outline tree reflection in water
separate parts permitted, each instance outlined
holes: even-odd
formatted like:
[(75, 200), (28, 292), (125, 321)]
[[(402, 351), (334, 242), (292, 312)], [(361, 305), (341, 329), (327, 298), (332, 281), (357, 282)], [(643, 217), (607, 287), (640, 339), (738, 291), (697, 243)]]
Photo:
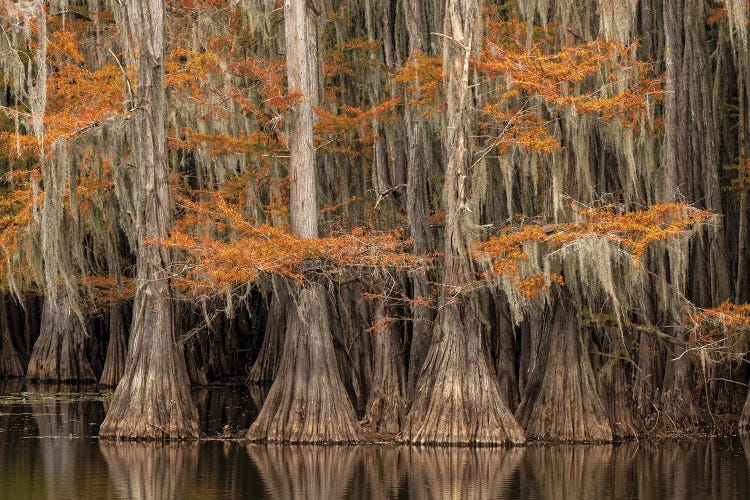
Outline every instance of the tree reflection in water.
[[(0, 395), (6, 394), (0, 406), (0, 498), (25, 500), (71, 498), (196, 500), (209, 498), (340, 499), (534, 499), (538, 500), (596, 498), (654, 500), (700, 498), (720, 500), (747, 498), (750, 490), (750, 434), (740, 438), (629, 442), (618, 445), (531, 445), (524, 448), (467, 448), (376, 446), (296, 446), (249, 444), (242, 442), (199, 442), (168, 444), (98, 441), (93, 437), (103, 416), (102, 402), (78, 393), (59, 394), (65, 387), (30, 385), (23, 394), (20, 380), (0, 383)], [(234, 394), (194, 392), (200, 404), (202, 431), (210, 437), (222, 433), (228, 425), (234, 433), (249, 425), (253, 415), (249, 396), (237, 401)]]
[(95, 491), (107, 491), (103, 486), (105, 476), (102, 464), (92, 452), (89, 439), (96, 434), (96, 427), (103, 417), (101, 410), (101, 403), (97, 401), (79, 399), (79, 394), (91, 390), (94, 386), (86, 386), (59, 384), (37, 384), (27, 383), (27, 392), (32, 393), (30, 406), (38, 431), (38, 448), (37, 457), (41, 456), (43, 470), (45, 497), (49, 499), (70, 498), (80, 498)]
[(362, 447), (350, 446), (294, 446), (249, 444), (246, 450), (256, 466), (263, 481), (265, 494), (270, 498), (282, 500), (323, 498), (330, 499), (346, 498), (357, 462), (361, 459)]
[(415, 448), (402, 449), (408, 472), (408, 489), (409, 499), (438, 499), (455, 500), (470, 498), (507, 498), (512, 485), (512, 479), (525, 453), (526, 449), (520, 448)]
[(100, 451), (108, 466), (111, 485), (121, 498), (137, 500), (179, 500), (183, 498), (183, 492), (190, 490), (186, 487), (197, 471), (199, 448), (199, 443), (176, 443), (172, 444), (133, 442), (120, 442), (100, 441)]

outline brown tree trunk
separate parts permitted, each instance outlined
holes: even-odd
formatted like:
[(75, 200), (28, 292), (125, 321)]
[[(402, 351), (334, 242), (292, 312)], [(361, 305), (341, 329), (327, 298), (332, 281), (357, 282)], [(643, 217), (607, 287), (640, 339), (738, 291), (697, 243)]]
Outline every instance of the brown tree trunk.
[(149, 241), (169, 237), (172, 225), (172, 205), (169, 187), (169, 171), (167, 163), (165, 120), (167, 113), (164, 79), (164, 28), (165, 6), (163, 0), (134, 0), (125, 4), (118, 13), (137, 62), (137, 93), (128, 110), (135, 115), (131, 118), (132, 158), (138, 173), (136, 226), (138, 247), (136, 293), (128, 354), (124, 373), (114, 393), (105, 419), (100, 428), (100, 437), (123, 439), (175, 439), (194, 438), (198, 436), (198, 415), (190, 395), (184, 355), (175, 338), (175, 322), (170, 285), (171, 257), (169, 249)]
[(0, 297), (0, 378), (24, 377), (24, 368), (19, 355), (13, 343), (11, 331), (11, 326), (5, 298)]
[[(407, 190), (406, 209), (413, 254), (418, 255), (429, 252), (432, 247), (429, 223), (428, 178), (431, 162), (428, 137), (425, 128), (425, 118), (420, 110), (407, 100), (404, 113), (404, 124), (407, 148)], [(409, 400), (413, 399), (421, 368), (429, 348), (434, 316), (433, 311), (424, 303), (431, 296), (425, 271), (414, 271), (409, 273), (412, 287), (412, 324), (407, 389)], [(429, 32), (421, 0), (408, 2), (404, 2), (404, 14), (409, 40), (410, 65), (418, 53), (426, 53), (429, 48)]]
[(283, 353), (276, 378), (257, 418), (246, 435), (251, 440), (267, 440), (273, 442), (308, 443), (358, 442), (362, 434), (355, 413), (340, 377), (331, 338), (327, 303), (324, 290), (321, 285), (311, 284), (299, 291), (290, 303), (297, 306), (287, 308), (287, 327)]
[(581, 329), (580, 320), (569, 297), (562, 295), (554, 303), (545, 323), (535, 366), (526, 385), (522, 400), (516, 412), (517, 419), (524, 428), (528, 439), (560, 441), (611, 441), (613, 436), (604, 406), (599, 395), (589, 356), (589, 334)]
[(375, 322), (386, 322), (372, 333), (373, 353), (372, 361), (373, 365), (373, 375), (365, 415), (368, 427), (375, 430), (395, 434), (400, 430), (403, 417), (406, 411), (406, 379), (404, 353), (397, 323), (388, 317), (386, 305), (381, 302), (377, 307), (375, 315)]
[(473, 104), (469, 82), (469, 62), (482, 14), (475, 0), (446, 0), (446, 40), (444, 52), (444, 76), (447, 98), (446, 152), (448, 160), (444, 184), (444, 198), (446, 214), (445, 233), (444, 281), (431, 345), (421, 371), (413, 404), (405, 422), (403, 434), (405, 440), (414, 443), (476, 444), (522, 443), (524, 439), (522, 430), (501, 398), (497, 379), (492, 367), (477, 297), (469, 291), (474, 274), (468, 250), (472, 230), (477, 224), (468, 205), (471, 194), (472, 163), (469, 108)]
[(627, 379), (626, 367), (622, 352), (625, 348), (618, 349), (614, 347), (619, 341), (620, 332), (615, 328), (605, 328), (604, 337), (601, 341), (603, 351), (611, 357), (601, 357), (605, 360), (595, 368), (599, 392), (605, 408), (614, 437), (622, 438), (635, 437), (637, 433), (634, 416), (630, 402), (630, 385)]
[(516, 368), (517, 352), (517, 348), (514, 327), (506, 300), (494, 293), (490, 300), (490, 311), (494, 313), (492, 320), (492, 338), (494, 342), (494, 362), (499, 384), (501, 397), (511, 411), (515, 411), (520, 401), (518, 378)]
[[(665, 201), (672, 201), (679, 195), (686, 196), (687, 200), (709, 210), (718, 212), (722, 211), (721, 190), (718, 177), (718, 152), (711, 97), (709, 51), (705, 26), (707, 13), (703, 0), (678, 0), (663, 3), (666, 78), (664, 98), (664, 118), (665, 130), (664, 149)], [(724, 226), (720, 225), (701, 234), (691, 246), (688, 298), (700, 306), (709, 307), (727, 299), (731, 291)]]
[(366, 326), (371, 324), (369, 304), (362, 296), (362, 284), (357, 280), (339, 284), (336, 288), (335, 297), (329, 297), (332, 333), (339, 370), (342, 380), (351, 398), (355, 411), (359, 415), (365, 411), (372, 382), (373, 372), (372, 336), (365, 331)]
[(31, 355), (27, 372), (27, 378), (32, 381), (49, 382), (87, 382), (96, 381), (96, 377), (85, 354), (84, 343), (85, 334), (79, 319), (71, 309), (68, 299), (63, 290), (58, 290), (57, 294), (47, 296), (43, 305), (40, 334), (35, 344)]
[(109, 337), (104, 368), (100, 380), (101, 385), (112, 387), (116, 386), (124, 372), (127, 353), (127, 336), (124, 306), (118, 304), (110, 306), (109, 317)]
[(693, 367), (689, 357), (683, 355), (685, 348), (672, 345), (667, 348), (667, 358), (659, 408), (668, 418), (664, 423), (667, 427), (676, 426), (676, 430), (692, 427), (700, 421), (700, 408), (698, 402), (698, 394), (695, 388), (695, 380)]
[(263, 383), (269, 383), (273, 381), (277, 372), (284, 341), (284, 332), (286, 328), (286, 319), (288, 304), (286, 285), (278, 282), (273, 288), (266, 320), (262, 346), (254, 363), (248, 374), (248, 383), (252, 384)]
[[(248, 439), (298, 443), (351, 442), (361, 440), (361, 431), (354, 410), (341, 380), (334, 351), (325, 290), (320, 284), (312, 282), (301, 287), (292, 284), (287, 311), (287, 328), (282, 356), (276, 377), (257, 419), (247, 432)], [(317, 41), (317, 17), (319, 13), (312, 0), (285, 0), (285, 22), (288, 84), (290, 92), (301, 94), (301, 102), (290, 109), (289, 124), (290, 170), (290, 216), (292, 233), (303, 238), (318, 238), (318, 223), (315, 150), (313, 132), (314, 114), (313, 105), (318, 99), (319, 89)]]

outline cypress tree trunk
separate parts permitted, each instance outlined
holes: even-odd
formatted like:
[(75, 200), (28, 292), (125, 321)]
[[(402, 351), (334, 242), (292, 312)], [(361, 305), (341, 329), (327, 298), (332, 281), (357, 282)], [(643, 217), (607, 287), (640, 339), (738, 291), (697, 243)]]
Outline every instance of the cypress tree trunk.
[[(428, 199), (428, 177), (430, 166), (429, 142), (425, 128), (425, 118), (417, 107), (406, 100), (404, 115), (404, 124), (407, 148), (407, 194), (406, 205), (409, 233), (412, 240), (412, 253), (416, 255), (427, 253), (432, 247), (430, 229), (428, 221), (429, 210)], [(412, 289), (412, 324), (407, 389), (409, 399), (413, 399), (418, 378), (429, 347), (432, 329), (433, 311), (423, 302), (431, 296), (425, 272), (409, 272)], [(427, 21), (423, 9), (422, 0), (416, 1), (404, 2), (404, 16), (408, 33), (410, 58), (414, 58), (419, 52), (426, 53), (429, 47)]]
[(490, 311), (494, 313), (492, 324), (492, 338), (494, 342), (494, 364), (498, 379), (501, 397), (511, 411), (515, 411), (520, 401), (516, 361), (518, 352), (515, 335), (514, 326), (510, 318), (510, 312), (505, 299), (493, 293), (490, 302)]
[(170, 287), (171, 257), (169, 249), (157, 244), (148, 244), (149, 240), (169, 237), (172, 224), (172, 208), (169, 186), (166, 144), (165, 120), (167, 113), (164, 79), (164, 28), (165, 6), (163, 0), (136, 0), (126, 3), (122, 12), (131, 46), (137, 57), (137, 94), (130, 110), (135, 115), (131, 119), (132, 148), (131, 155), (138, 172), (136, 228), (138, 238), (136, 292), (128, 355), (123, 376), (116, 389), (100, 431), (100, 437), (123, 439), (175, 439), (194, 438), (198, 436), (198, 414), (191, 399), (184, 355), (175, 338), (175, 321)]
[(597, 385), (589, 357), (589, 334), (581, 329), (580, 322), (573, 303), (566, 294), (556, 298), (543, 329), (536, 363), (527, 383), (522, 400), (516, 412), (516, 417), (530, 439), (562, 441), (612, 441), (612, 433), (605, 409), (597, 390)]
[(248, 375), (248, 383), (269, 383), (273, 381), (278, 369), (284, 341), (284, 332), (286, 328), (286, 318), (288, 303), (288, 298), (285, 284), (279, 282), (273, 288), (266, 321), (262, 345), (257, 357)]
[(127, 353), (127, 336), (124, 305), (115, 304), (110, 307), (108, 322), (109, 330), (109, 337), (104, 368), (99, 381), (101, 385), (112, 387), (116, 386), (124, 372)]
[(357, 280), (344, 283), (339, 283), (334, 293), (335, 297), (329, 297), (329, 309), (331, 316), (331, 325), (334, 345), (342, 381), (352, 401), (355, 411), (359, 415), (365, 412), (373, 378), (373, 350), (371, 334), (366, 332), (367, 325), (371, 325), (369, 302), (362, 298), (362, 284)]
[(96, 377), (85, 354), (84, 343), (85, 334), (79, 319), (72, 310), (67, 296), (63, 290), (58, 290), (58, 294), (48, 294), (43, 305), (40, 332), (31, 355), (27, 372), (27, 378), (32, 381), (49, 382), (87, 382), (96, 381)]
[(386, 305), (381, 302), (378, 306), (375, 315), (375, 322), (387, 321), (384, 325), (372, 333), (373, 353), (372, 359), (373, 367), (372, 385), (370, 389), (365, 416), (368, 427), (376, 430), (395, 434), (400, 430), (401, 424), (406, 408), (406, 379), (404, 353), (397, 322), (391, 322), (388, 318)]
[(0, 378), (7, 378), (22, 377), (24, 374), (24, 369), (19, 355), (12, 341), (11, 328), (7, 307), (7, 303), (5, 299), (0, 296)]
[(361, 432), (351, 402), (341, 381), (331, 338), (328, 308), (324, 289), (318, 284), (309, 284), (296, 293), (287, 310), (287, 329), (284, 342), (284, 349), (276, 378), (257, 418), (248, 431), (247, 437), (251, 440), (266, 440), (274, 442), (307, 443), (323, 443), (350, 442), (359, 440)]
[[(332, 340), (328, 306), (323, 286), (313, 281), (301, 287), (293, 283), (289, 284), (291, 290), (287, 310), (287, 326), (282, 357), (276, 377), (257, 419), (247, 432), (248, 439), (301, 443), (353, 442), (361, 439), (361, 429), (339, 374)], [(290, 215), (292, 233), (303, 238), (318, 238), (315, 151), (313, 137), (314, 112), (312, 105), (317, 102), (319, 90), (316, 16), (320, 15), (311, 0), (285, 0), (285, 19), (288, 87), (290, 91), (301, 94), (301, 102), (292, 108), (289, 119), (290, 171)]]
[(483, 325), (479, 316), (479, 301), (475, 294), (468, 292), (474, 275), (468, 250), (471, 229), (477, 224), (467, 204), (471, 195), (471, 154), (469, 109), (473, 103), (469, 83), (469, 62), (481, 12), (475, 0), (446, 0), (446, 41), (444, 47), (444, 75), (447, 97), (446, 153), (448, 158), (443, 191), (446, 212), (445, 235), (444, 280), (432, 341), (420, 375), (413, 404), (405, 422), (403, 434), (405, 440), (414, 443), (478, 444), (521, 443), (525, 440), (522, 430), (501, 398), (497, 379), (492, 368)]

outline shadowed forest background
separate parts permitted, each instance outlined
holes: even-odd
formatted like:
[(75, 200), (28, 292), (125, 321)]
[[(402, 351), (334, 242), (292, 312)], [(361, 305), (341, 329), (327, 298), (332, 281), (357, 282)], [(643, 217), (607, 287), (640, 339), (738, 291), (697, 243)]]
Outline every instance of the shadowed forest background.
[(244, 437), (277, 442), (359, 442), (387, 437), (410, 443), (519, 444), (527, 440), (600, 441), (717, 426), (750, 426), (746, 355), (750, 316), (749, 192), (750, 188), (750, 4), (745, 0), (285, 0), (0, 1), (0, 279), (0, 376), (51, 384), (94, 382), (115, 388), (99, 435), (119, 439), (186, 439), (198, 437), (198, 418), (189, 386), (244, 382), (260, 411)]

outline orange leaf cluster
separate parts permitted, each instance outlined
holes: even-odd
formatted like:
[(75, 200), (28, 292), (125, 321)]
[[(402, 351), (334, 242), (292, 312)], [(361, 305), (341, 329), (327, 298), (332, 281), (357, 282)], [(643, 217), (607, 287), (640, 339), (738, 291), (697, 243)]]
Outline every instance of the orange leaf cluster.
[[(30, 172), (12, 172), (3, 176), (0, 191), (0, 257), (3, 261), (0, 282), (7, 282), (7, 274), (11, 272), (9, 266), (11, 261), (18, 251), (21, 240), (33, 218), (32, 210), (34, 193), (32, 187)], [(24, 276), (26, 272), (25, 263), (21, 270), (14, 266), (13, 272), (20, 276)]]
[(547, 225), (527, 224), (518, 229), (507, 229), (500, 235), (475, 245), (473, 250), (476, 257), (491, 259), (493, 274), (519, 282), (521, 291), (528, 297), (533, 297), (548, 289), (551, 282), (562, 284), (562, 278), (555, 275), (537, 275), (523, 279), (519, 276), (521, 263), (529, 259), (523, 245), (530, 243), (542, 243), (551, 248), (559, 248), (566, 244), (590, 238), (602, 238), (623, 248), (636, 260), (640, 259), (650, 244), (680, 236), (708, 220), (711, 214), (680, 203), (656, 204), (649, 209), (622, 213), (611, 207), (591, 208), (577, 208), (578, 221), (573, 222)]
[(426, 107), (428, 113), (438, 112), (444, 108), (445, 104), (440, 99), (440, 91), (443, 81), (443, 63), (441, 57), (432, 57), (420, 52), (416, 52), (403, 67), (394, 74), (394, 81), (405, 86), (407, 98), (413, 105)]
[(188, 257), (183, 278), (177, 283), (191, 293), (208, 293), (256, 281), (261, 274), (272, 274), (302, 280), (309, 267), (334, 274), (346, 268), (399, 268), (417, 266), (421, 261), (405, 251), (410, 243), (397, 232), (367, 231), (363, 228), (356, 228), (350, 232), (316, 239), (300, 238), (290, 233), (288, 229), (255, 223), (247, 219), (240, 206), (229, 202), (216, 192), (192, 193), (198, 201), (182, 196), (177, 201), (184, 213), (169, 239), (148, 243), (164, 245), (182, 251)]
[[(604, 40), (565, 46), (556, 51), (549, 51), (549, 33), (534, 37), (531, 45), (527, 44), (528, 26), (519, 20), (495, 20), (489, 19), (481, 53), (473, 62), (478, 72), (490, 81), (490, 86), (496, 89), (483, 109), (487, 127), (500, 127), (502, 132), (494, 144), (501, 154), (513, 146), (537, 152), (548, 152), (561, 147), (548, 132), (547, 120), (530, 111), (526, 104), (531, 101), (543, 104), (552, 113), (565, 108), (573, 108), (577, 113), (598, 115), (603, 120), (618, 118), (627, 125), (637, 127), (643, 121), (649, 96), (661, 96), (661, 81), (649, 76), (651, 65), (633, 58), (631, 47)], [(607, 83), (588, 91), (602, 77)]]
[(77, 277), (77, 281), (80, 287), (84, 301), (84, 305), (89, 312), (93, 312), (105, 309), (132, 299), (135, 295), (136, 288), (134, 279), (126, 276), (102, 276), (89, 275)]
[(710, 343), (717, 339), (733, 333), (741, 333), (745, 335), (750, 334), (750, 303), (740, 304), (731, 303), (727, 301), (716, 307), (707, 309), (702, 309), (693, 313), (688, 316), (688, 321), (694, 325), (694, 330), (699, 336), (699, 340), (705, 343)]

